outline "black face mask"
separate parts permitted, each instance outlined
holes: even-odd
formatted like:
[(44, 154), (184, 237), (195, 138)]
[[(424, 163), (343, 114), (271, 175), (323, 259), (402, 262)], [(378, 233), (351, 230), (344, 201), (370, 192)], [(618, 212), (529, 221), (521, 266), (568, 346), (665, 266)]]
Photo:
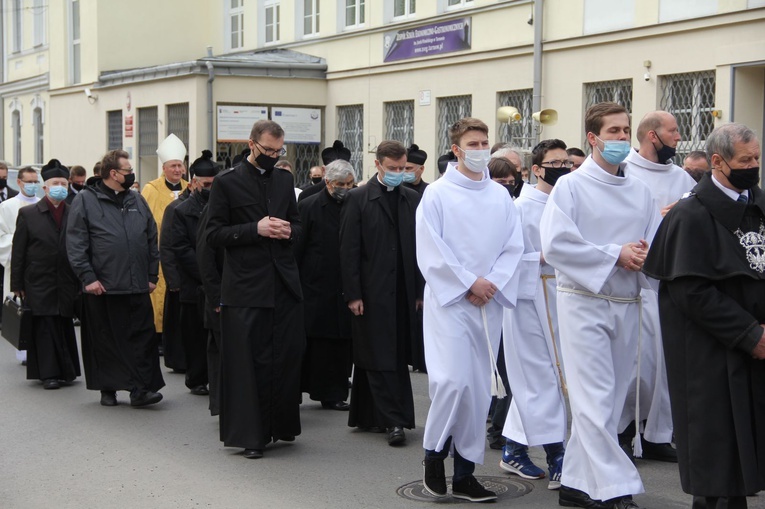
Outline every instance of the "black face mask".
[(120, 182), (121, 187), (125, 190), (129, 190), (134, 183), (135, 181), (135, 175), (136, 174), (132, 173), (127, 175), (123, 175), (124, 179), (124, 180), (121, 184)]
[(279, 161), (279, 157), (270, 157), (262, 153), (255, 158), (256, 166), (264, 170), (272, 170), (277, 162)]
[(554, 187), (558, 179), (563, 176), (571, 172), (571, 168), (559, 168), (547, 167), (541, 166), (545, 171), (545, 176), (540, 178), (545, 182)]
[(311, 181), (313, 184), (317, 184), (321, 182), (322, 181), (322, 177), (313, 177), (312, 176)]
[(757, 185), (760, 179), (760, 168), (756, 167), (741, 169), (733, 169), (728, 162), (723, 159), (728, 166), (730, 171), (726, 176), (730, 184), (737, 189), (746, 190)]
[(505, 184), (507, 185), (503, 185), (503, 186), (509, 193), (512, 197), (514, 195), (515, 187), (515, 185)]
[(83, 190), (86, 187), (83, 184), (71, 183), (71, 187), (78, 192)]
[(698, 183), (706, 172), (707, 171), (698, 169), (693, 169), (691, 170), (686, 170), (687, 173)]
[(659, 163), (663, 164), (667, 162), (674, 157), (676, 153), (676, 149), (668, 146), (662, 141), (658, 134), (654, 130), (654, 132), (662, 145), (661, 149), (656, 149), (656, 146), (654, 145), (657, 154), (657, 158)]
[(2, 189), (6, 188), (7, 184), (7, 178), (3, 178), (1, 179), (0, 180), (0, 189)]
[(209, 188), (203, 188), (199, 190), (199, 192), (200, 196), (204, 202), (208, 201), (210, 196), (210, 192), (211, 192)]

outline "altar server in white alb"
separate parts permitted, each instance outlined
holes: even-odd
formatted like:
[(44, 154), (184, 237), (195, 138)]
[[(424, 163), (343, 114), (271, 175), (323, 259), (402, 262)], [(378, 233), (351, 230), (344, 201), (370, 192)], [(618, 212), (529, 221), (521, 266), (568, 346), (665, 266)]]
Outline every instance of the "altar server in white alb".
[(424, 485), (428, 492), (440, 498), (447, 494), (443, 461), (452, 449), (454, 457), (453, 497), (478, 502), (496, 500), (496, 494), (484, 488), (473, 476), (475, 463), (483, 463), (485, 443), (484, 427), (490, 403), (501, 330), (503, 307), (512, 307), (516, 301), (517, 281), (514, 275), (523, 251), (523, 241), (518, 214), (505, 188), (491, 180), (487, 166), (490, 156), (487, 125), (475, 118), (463, 118), (450, 127), (449, 134), (457, 161), (450, 163), (443, 177), (426, 188), (416, 216), (417, 261), (426, 282), (424, 298), (424, 340), (431, 404), (424, 431)]
[[(645, 422), (644, 435), (640, 438), (641, 447), (634, 446), (638, 451), (642, 448), (642, 458), (661, 461), (677, 462), (677, 453), (671, 445), (673, 428), (659, 316), (658, 295), (652, 290), (643, 290), (641, 294), (643, 309), (643, 340), (640, 359), (640, 401), (636, 408), (637, 380), (637, 357), (633, 363), (631, 383), (628, 388), (627, 400), (619, 423), (620, 441), (628, 451), (630, 442), (639, 438), (633, 425), (639, 410), (638, 422)], [(675, 117), (664, 111), (653, 111), (644, 116), (637, 127), (638, 151), (632, 150), (625, 160), (626, 166), (625, 173), (645, 183), (651, 191), (657, 207), (664, 215), (669, 208), (696, 185), (695, 180), (684, 170), (672, 162), (677, 145), (681, 138)]]
[(564, 457), (564, 442), (567, 432), (566, 406), (563, 388), (565, 387), (561, 360), (556, 305), (556, 287), (554, 269), (545, 262), (541, 246), (539, 223), (550, 193), (560, 177), (569, 173), (573, 164), (569, 159), (564, 141), (550, 138), (539, 143), (532, 151), (532, 171), (537, 178), (537, 186), (525, 185), (515, 203), (521, 218), (524, 243), (524, 254), (518, 269), (519, 279), (518, 300), (515, 307), (504, 311), (504, 353), (510, 387), (513, 395), (503, 432), (506, 441), (500, 466), (504, 470), (527, 479), (541, 479), (546, 473), (531, 461), (527, 452), (528, 446), (544, 446), (549, 472), (549, 489), (559, 489)]
[(626, 109), (616, 103), (599, 103), (586, 110), (585, 131), (593, 152), (577, 171), (558, 180), (549, 198), (540, 223), (541, 245), (545, 260), (556, 269), (558, 315), (561, 345), (572, 416), (571, 434), (565, 455), (559, 495), (559, 504), (567, 507), (637, 508), (631, 495), (645, 491), (637, 469), (618, 443), (617, 426), (623, 408), (630, 379), (629, 374), (640, 347), (640, 289), (652, 287), (649, 281), (640, 271), (660, 218), (650, 190), (640, 181), (624, 174), (624, 160), (630, 152), (630, 120)]

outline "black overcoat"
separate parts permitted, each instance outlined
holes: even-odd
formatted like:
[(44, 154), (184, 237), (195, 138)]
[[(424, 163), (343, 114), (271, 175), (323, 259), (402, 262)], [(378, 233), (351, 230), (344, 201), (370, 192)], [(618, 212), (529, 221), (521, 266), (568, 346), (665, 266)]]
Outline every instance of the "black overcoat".
[(340, 265), (340, 247), (339, 236), (341, 204), (331, 197), (325, 189), (298, 204), (303, 232), (300, 238), (295, 244), (295, 256), (299, 267), (304, 299), (304, 317), (307, 337), (319, 338), (349, 339), (351, 335), (351, 313), (343, 298)]
[(35, 316), (59, 316), (70, 317), (74, 316), (74, 303), (79, 291), (79, 283), (68, 261), (66, 249), (66, 225), (70, 208), (63, 201), (59, 206), (64, 208), (61, 228), (58, 228), (48, 207), (48, 198), (44, 198), (35, 204), (22, 207), (19, 211), (12, 247), (11, 292), (25, 291), (26, 301)]
[(221, 291), (220, 287), (223, 268), (224, 248), (215, 249), (210, 247), (205, 236), (208, 220), (208, 210), (206, 206), (202, 211), (198, 228), (197, 237), (196, 255), (205, 297), (205, 314), (204, 325), (207, 329), (220, 332), (220, 312), (215, 310), (220, 306)]
[(397, 271), (398, 265), (397, 252), (400, 241), (402, 254), (406, 301), (409, 311), (409, 341), (417, 335), (415, 315), (417, 299), (421, 299), (424, 287), (424, 281), (417, 266), (415, 248), (415, 212), (421, 197), (416, 191), (399, 186), (398, 211), (398, 227), (397, 229), (387, 199), (376, 175), (365, 185), (349, 191), (341, 212), (340, 227), (340, 250), (344, 297), (345, 303), (362, 298), (364, 305), (364, 316), (352, 318), (354, 363), (365, 370), (394, 371), (398, 369), (397, 356)]
[(181, 286), (181, 278), (175, 253), (172, 248), (173, 239), (172, 234), (173, 229), (172, 225), (174, 218), (174, 209), (189, 197), (190, 192), (185, 191), (179, 195), (178, 199), (169, 203), (165, 209), (159, 231), (164, 233), (159, 237), (159, 249), (162, 272), (168, 290), (178, 291)]
[(171, 236), (172, 240), (171, 249), (177, 261), (177, 268), (180, 279), (180, 302), (190, 304), (196, 304), (203, 292), (201, 277), (196, 255), (197, 239), (197, 232), (202, 212), (206, 204), (200, 193), (194, 192), (188, 198), (173, 209), (174, 218), (171, 223)]

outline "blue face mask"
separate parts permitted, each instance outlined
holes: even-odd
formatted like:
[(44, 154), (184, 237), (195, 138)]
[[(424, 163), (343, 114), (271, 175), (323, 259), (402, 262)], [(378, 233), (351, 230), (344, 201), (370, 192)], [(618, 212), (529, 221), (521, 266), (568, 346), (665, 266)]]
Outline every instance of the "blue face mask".
[(383, 177), (382, 182), (385, 186), (393, 187), (397, 187), (403, 182), (404, 178), (405, 172), (391, 172), (385, 171), (384, 179)]
[(68, 195), (68, 190), (66, 186), (57, 185), (50, 188), (48, 192), (50, 199), (57, 201), (62, 201), (66, 199)]
[(40, 187), (38, 183), (24, 183), (23, 188), (25, 196), (26, 195), (30, 197), (36, 195), (36, 194)]
[(604, 144), (604, 148), (602, 150), (598, 147), (604, 160), (608, 163), (614, 165), (618, 165), (629, 155), (631, 148), (629, 141), (611, 140), (605, 141), (596, 136), (596, 138)]
[(403, 177), (403, 182), (408, 183), (412, 183), (416, 180), (416, 176), (414, 172), (404, 172)]

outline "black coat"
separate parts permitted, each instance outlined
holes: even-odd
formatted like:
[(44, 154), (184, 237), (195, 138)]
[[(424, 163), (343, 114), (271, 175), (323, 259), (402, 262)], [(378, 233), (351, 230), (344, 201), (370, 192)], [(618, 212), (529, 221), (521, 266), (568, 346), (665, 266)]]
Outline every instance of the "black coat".
[(326, 182), (327, 181), (323, 180), (316, 184), (312, 184), (308, 186), (302, 191), (298, 197), (298, 202), (301, 202), (306, 199), (326, 189)]
[[(654, 238), (643, 271), (660, 280), (659, 309), (682, 488), (691, 495), (712, 497), (743, 496), (765, 489), (765, 361), (752, 359), (751, 352), (764, 333), (761, 324), (765, 323), (765, 273), (753, 269), (735, 231), (758, 232), (765, 221), (765, 197), (758, 187), (750, 189), (755, 199), (748, 205), (734, 201), (718, 189), (707, 174), (694, 189), (691, 197), (681, 200), (664, 218)], [(761, 261), (761, 248), (755, 245), (751, 252), (754, 262)]]
[(215, 249), (210, 247), (205, 236), (208, 220), (208, 208), (204, 207), (200, 218), (197, 237), (196, 255), (205, 297), (205, 315), (204, 324), (205, 328), (216, 331), (220, 331), (220, 314), (216, 309), (220, 307), (221, 297), (221, 278), (223, 269), (224, 253), (224, 248)]
[(15, 196), (20, 192), (8, 186), (7, 187), (7, 196), (6, 200)]
[(66, 226), (69, 208), (64, 202), (58, 207), (64, 207), (62, 225), (59, 230), (48, 207), (48, 198), (44, 198), (35, 204), (22, 207), (19, 211), (12, 247), (11, 292), (25, 292), (26, 302), (35, 316), (59, 316), (70, 317), (74, 316), (74, 303), (79, 291), (78, 281), (70, 266), (66, 251)]
[[(292, 241), (301, 235), (301, 226), (295, 198), (293, 178), (290, 172), (270, 170), (262, 174), (246, 159), (236, 167), (217, 176), (212, 187), (208, 207), (209, 218), (205, 235), (211, 248), (225, 248), (225, 257), (221, 285), (221, 303), (226, 306), (247, 307), (275, 307), (275, 277), (280, 277), (289, 291), (298, 299), (303, 300), (298, 269), (292, 250)], [(258, 234), (257, 223), (267, 215), (291, 222), (291, 238), (285, 240), (262, 237)]]
[(304, 315), (307, 337), (349, 339), (351, 335), (351, 313), (342, 295), (342, 280), (340, 268), (340, 250), (339, 235), (341, 204), (329, 196), (325, 190), (308, 198), (298, 204), (303, 233), (295, 244), (295, 256), (299, 267), (304, 299)]
[(375, 176), (365, 185), (349, 191), (341, 212), (340, 233), (340, 251), (344, 298), (346, 302), (362, 299), (364, 304), (364, 316), (353, 318), (353, 348), (355, 364), (364, 369), (390, 371), (398, 369), (396, 344), (397, 330), (397, 302), (396, 293), (398, 260), (397, 252), (400, 241), (405, 285), (406, 305), (409, 311), (409, 340), (417, 336), (415, 315), (416, 300), (422, 298), (424, 282), (416, 263), (415, 244), (415, 212), (420, 200), (419, 192), (399, 186), (398, 193), (398, 229), (395, 228), (394, 219), (382, 187)]
[(185, 192), (180, 194), (178, 199), (169, 203), (165, 209), (160, 227), (160, 231), (164, 233), (159, 237), (159, 250), (162, 272), (168, 291), (178, 291), (181, 286), (181, 278), (175, 253), (172, 248), (172, 225), (174, 218), (174, 210), (188, 196)]
[(172, 240), (171, 249), (178, 263), (177, 267), (180, 278), (180, 301), (183, 303), (196, 304), (202, 294), (202, 282), (196, 254), (197, 244), (197, 232), (202, 212), (206, 204), (199, 192), (194, 192), (188, 198), (173, 209), (173, 219), (171, 223), (171, 236)]

